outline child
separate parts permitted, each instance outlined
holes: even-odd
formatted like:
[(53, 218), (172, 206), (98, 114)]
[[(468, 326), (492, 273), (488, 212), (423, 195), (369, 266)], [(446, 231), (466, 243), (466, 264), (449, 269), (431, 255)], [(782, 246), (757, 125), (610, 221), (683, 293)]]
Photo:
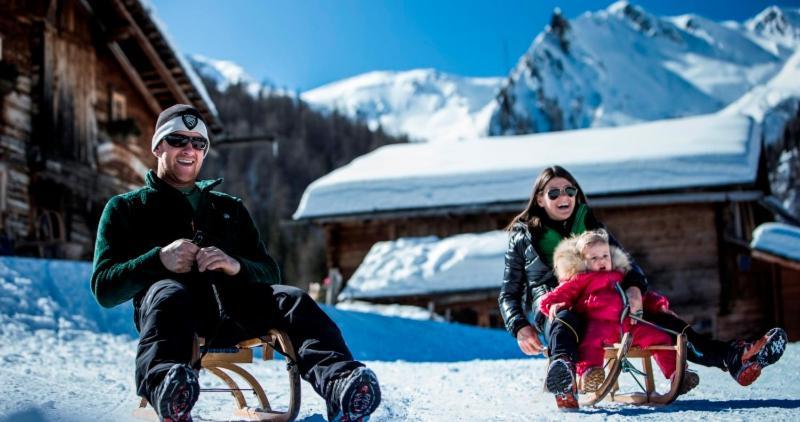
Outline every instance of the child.
[[(620, 320), (624, 305), (622, 297), (615, 286), (622, 280), (624, 275), (630, 268), (630, 261), (620, 249), (609, 245), (607, 233), (603, 229), (584, 232), (579, 236), (566, 239), (559, 244), (554, 253), (554, 269), (561, 285), (546, 295), (539, 303), (540, 311), (552, 319), (561, 308), (572, 307), (574, 311), (586, 315), (587, 324), (584, 337), (578, 347), (579, 357), (575, 370), (580, 379), (578, 388), (585, 392), (596, 391), (604, 379), (603, 363), (604, 355), (603, 347), (619, 341), (624, 331), (630, 331), (633, 337), (632, 345), (642, 347), (654, 345), (672, 345), (673, 341), (667, 333), (643, 324), (637, 324), (629, 318), (622, 324)], [(665, 377), (671, 378), (675, 372), (676, 356), (674, 351), (663, 350), (653, 354), (655, 360)], [(644, 297), (644, 306), (648, 311), (669, 312), (667, 298), (649, 291)]]

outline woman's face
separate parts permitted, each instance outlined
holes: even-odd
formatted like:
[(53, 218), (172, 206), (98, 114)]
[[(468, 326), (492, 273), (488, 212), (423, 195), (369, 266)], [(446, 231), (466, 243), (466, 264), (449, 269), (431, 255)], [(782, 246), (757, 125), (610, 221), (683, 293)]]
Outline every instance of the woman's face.
[(540, 207), (544, 209), (550, 219), (557, 221), (563, 221), (569, 218), (572, 214), (575, 208), (577, 189), (573, 184), (566, 179), (558, 177), (555, 177), (548, 182), (541, 193), (537, 194), (537, 202)]

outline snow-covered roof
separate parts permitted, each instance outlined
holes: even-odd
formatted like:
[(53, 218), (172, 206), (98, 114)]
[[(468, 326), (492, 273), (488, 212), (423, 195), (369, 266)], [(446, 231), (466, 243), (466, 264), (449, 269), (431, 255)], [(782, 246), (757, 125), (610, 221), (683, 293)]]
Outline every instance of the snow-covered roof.
[(403, 296), (458, 291), (467, 291), (498, 288), (503, 274), (504, 255), (508, 241), (508, 234), (503, 231), (493, 231), (480, 234), (463, 234), (441, 239), (434, 236), (413, 238), (401, 238), (397, 240), (379, 242), (374, 245), (339, 296), (339, 300)]
[(753, 239), (750, 245), (752, 249), (795, 261), (800, 262), (800, 228), (782, 223), (766, 223), (758, 226), (753, 232)]
[(313, 182), (306, 190), (294, 215), (295, 219), (327, 217), (398, 210), (431, 208), (526, 201), (535, 178), (542, 168), (555, 164), (563, 165), (577, 178), (588, 195), (603, 195), (690, 188), (727, 186), (754, 183), (757, 171), (759, 149), (757, 127), (748, 117), (733, 113), (707, 115), (658, 121), (616, 128), (598, 128), (530, 135), (486, 138), (456, 143), (427, 143), (391, 145), (380, 148)]

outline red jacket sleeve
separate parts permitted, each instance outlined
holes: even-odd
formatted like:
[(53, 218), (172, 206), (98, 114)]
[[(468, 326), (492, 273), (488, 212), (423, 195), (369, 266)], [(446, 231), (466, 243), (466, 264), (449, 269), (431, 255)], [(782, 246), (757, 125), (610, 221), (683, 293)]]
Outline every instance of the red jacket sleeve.
[(662, 312), (669, 309), (669, 300), (664, 296), (652, 291), (648, 291), (643, 298), (643, 306), (644, 310), (650, 313), (657, 313)]
[(549, 309), (551, 305), (564, 302), (570, 306), (574, 306), (584, 288), (588, 278), (577, 276), (561, 284), (555, 289), (544, 296), (540, 302), (539, 307), (541, 312), (546, 315), (549, 313)]

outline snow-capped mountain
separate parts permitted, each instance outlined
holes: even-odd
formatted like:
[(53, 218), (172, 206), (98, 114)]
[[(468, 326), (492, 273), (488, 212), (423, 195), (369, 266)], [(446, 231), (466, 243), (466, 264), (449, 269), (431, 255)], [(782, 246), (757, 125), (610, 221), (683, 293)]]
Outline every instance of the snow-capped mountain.
[(791, 55), (791, 52), (795, 50), (800, 39), (800, 9), (782, 9), (775, 6), (770, 6), (753, 18), (745, 22), (744, 26), (750, 33), (754, 35), (753, 40), (776, 55), (785, 56)]
[(511, 73), (499, 93), (489, 129), (491, 135), (538, 132), (598, 126), (614, 126), (644, 121), (715, 112), (774, 76), (800, 44), (799, 10), (785, 10), (772, 6), (743, 24), (733, 22), (717, 23), (695, 15), (662, 18), (648, 13), (640, 7), (621, 1), (601, 11), (584, 14), (569, 22), (556, 12), (546, 30), (539, 35)]
[(193, 54), (188, 57), (191, 64), (199, 74), (214, 81), (218, 90), (223, 91), (230, 85), (243, 84), (245, 88), (251, 95), (255, 96), (259, 94), (265, 86), (249, 74), (239, 65), (231, 61), (213, 59), (197, 54)]
[(492, 101), (501, 83), (502, 78), (469, 78), (446, 74), (430, 68), (398, 72), (375, 71), (332, 83), (301, 94), (303, 100), (322, 108), (335, 109), (343, 114), (366, 121), (372, 129), (379, 127), (392, 134), (408, 134), (413, 140), (450, 141), (474, 137), (478, 134), (485, 134), (493, 107)]

